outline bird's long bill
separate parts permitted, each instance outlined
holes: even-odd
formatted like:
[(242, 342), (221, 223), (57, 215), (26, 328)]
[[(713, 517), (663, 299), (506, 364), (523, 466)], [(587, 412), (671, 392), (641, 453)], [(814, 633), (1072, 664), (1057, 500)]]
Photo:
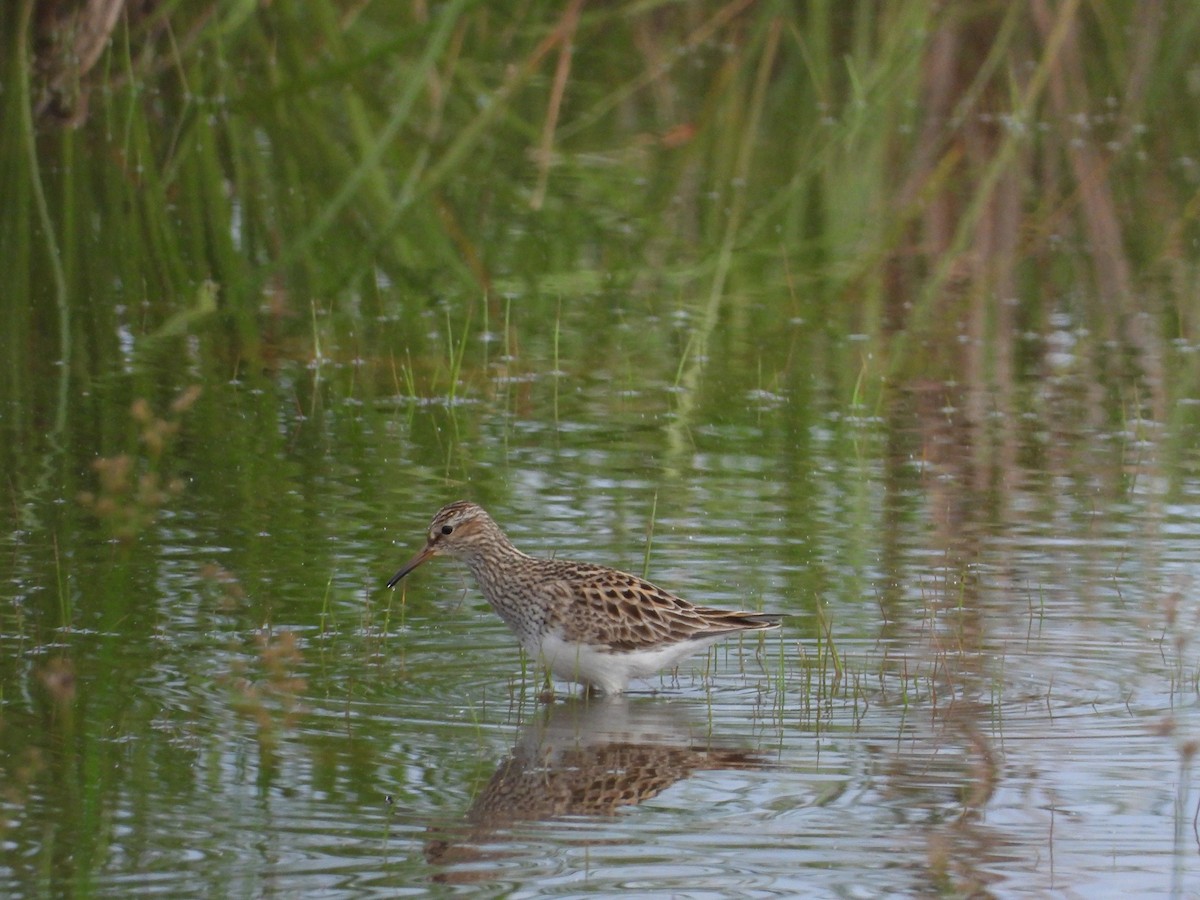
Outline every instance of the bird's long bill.
[(419, 552), (392, 577), (387, 583), (387, 588), (391, 589), (403, 578), (435, 554), (435, 547), (428, 545)]

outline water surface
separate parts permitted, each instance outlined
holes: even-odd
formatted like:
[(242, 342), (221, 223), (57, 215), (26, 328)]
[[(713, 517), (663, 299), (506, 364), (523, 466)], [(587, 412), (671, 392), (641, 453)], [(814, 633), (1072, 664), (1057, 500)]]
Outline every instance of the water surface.
[[(792, 428), (786, 401), (704, 429), (685, 460), (663, 448), (664, 421), (614, 415), (602, 444), (591, 437), (602, 421), (579, 414), (545, 426), (513, 410), (493, 409), (496, 439), (453, 439), (470, 460), (461, 481), (422, 474), (409, 436), (464, 415), (439, 407), (342, 404), (326, 411), (320, 438), (276, 452), (278, 463), (253, 486), (221, 483), (198, 463), (185, 488), (133, 543), (103, 539), (100, 526), (68, 502), (64, 522), (95, 537), (62, 544), (40, 571), (18, 531), (11, 536), (4, 636), (5, 890), (82, 888), (98, 895), (296, 892), (350, 895), (428, 890), (430, 884), (470, 882), (520, 894), (634, 891), (721, 893), (1181, 891), (1197, 876), (1191, 758), (1197, 728), (1194, 480), (1158, 475), (1152, 446), (1130, 464), (1130, 436), (1097, 430), (1060, 435), (1064, 460), (1011, 468), (1004, 491), (977, 484), (936, 446), (965, 437), (945, 404), (934, 435), (904, 398), (887, 415), (854, 421), (813, 410), (801, 459), (774, 453), (772, 432)], [(613, 701), (582, 697), (569, 685), (553, 684), (554, 702), (460, 565), (437, 559), (389, 593), (381, 585), (417, 545), (436, 506), (459, 495), (482, 499), (524, 550), (642, 569), (649, 532), (649, 576), (698, 602), (785, 612), (782, 632), (727, 643)], [(242, 404), (245, 385), (210, 388), (198, 405)], [(60, 593), (72, 619), (67, 629), (38, 597)], [(579, 388), (598, 407), (602, 389)]]
[[(77, 87), (92, 104), (71, 127), (42, 120), (21, 87), (53, 61), (3, 6), (5, 129), (1, 129), (0, 476), (0, 896), (390, 897), (472, 891), (491, 896), (1194, 896), (1200, 888), (1195, 756), (1200, 738), (1200, 402), (1195, 302), (1193, 50), (1200, 16), (1185, 4), (1144, 11), (1129, 4), (883, 5), (533, 4), (333, 4), (316, 1), (193, 12), (189, 4), (140, 4)], [(781, 631), (730, 641), (609, 701), (542, 678), (457, 564), (437, 559), (388, 592), (384, 582), (422, 543), (432, 513), (460, 497), (481, 502), (525, 552), (619, 566), (701, 604), (784, 613)]]

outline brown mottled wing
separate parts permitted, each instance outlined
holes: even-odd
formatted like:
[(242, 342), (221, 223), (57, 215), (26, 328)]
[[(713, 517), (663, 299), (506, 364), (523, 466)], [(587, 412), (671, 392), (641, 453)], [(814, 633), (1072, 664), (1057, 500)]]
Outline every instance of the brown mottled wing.
[(553, 605), (550, 614), (551, 621), (562, 628), (566, 639), (607, 647), (619, 652), (742, 631), (770, 629), (779, 624), (781, 616), (719, 610), (696, 606), (636, 576), (600, 566), (558, 561), (554, 568), (554, 580), (545, 585), (566, 603)]

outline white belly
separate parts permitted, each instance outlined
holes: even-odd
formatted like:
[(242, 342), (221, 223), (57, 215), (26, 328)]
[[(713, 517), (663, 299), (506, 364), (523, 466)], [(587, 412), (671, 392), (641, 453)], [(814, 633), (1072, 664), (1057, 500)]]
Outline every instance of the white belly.
[(677, 664), (682, 660), (721, 639), (724, 635), (684, 641), (638, 651), (614, 653), (566, 642), (553, 635), (547, 635), (538, 643), (527, 644), (525, 649), (559, 678), (591, 686), (605, 693), (623, 692), (631, 679), (645, 677)]

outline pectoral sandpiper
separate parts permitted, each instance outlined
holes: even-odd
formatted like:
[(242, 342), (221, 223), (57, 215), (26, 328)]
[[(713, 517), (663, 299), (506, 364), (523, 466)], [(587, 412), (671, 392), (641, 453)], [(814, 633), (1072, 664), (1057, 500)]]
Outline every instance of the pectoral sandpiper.
[(630, 680), (654, 674), (733, 634), (779, 627), (780, 615), (728, 611), (696, 606), (636, 576), (596, 564), (530, 557), (517, 549), (483, 508), (471, 502), (457, 501), (442, 508), (432, 519), (425, 546), (387, 582), (389, 589), (430, 557), (449, 554), (468, 565), (488, 603), (513, 631), (526, 651), (559, 677), (605, 693), (624, 692)]

